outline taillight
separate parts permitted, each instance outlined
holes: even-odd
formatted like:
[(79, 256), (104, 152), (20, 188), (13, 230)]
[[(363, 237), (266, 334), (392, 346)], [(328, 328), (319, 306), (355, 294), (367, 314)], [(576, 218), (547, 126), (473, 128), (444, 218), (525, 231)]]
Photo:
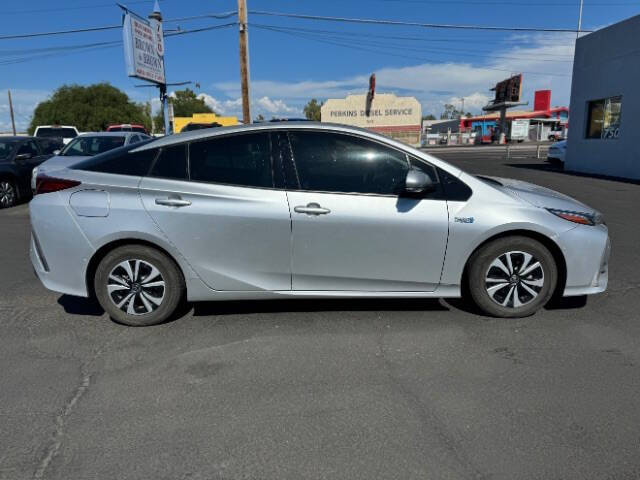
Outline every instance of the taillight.
[(52, 177), (45, 175), (39, 175), (36, 179), (36, 187), (35, 194), (38, 195), (39, 194), (50, 193), (67, 189), (77, 186), (81, 184), (81, 182), (73, 180), (63, 179)]

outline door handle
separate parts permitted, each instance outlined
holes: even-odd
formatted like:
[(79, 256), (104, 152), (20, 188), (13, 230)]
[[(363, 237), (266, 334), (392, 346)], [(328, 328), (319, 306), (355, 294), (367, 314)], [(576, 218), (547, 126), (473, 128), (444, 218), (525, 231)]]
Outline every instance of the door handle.
[(318, 203), (310, 203), (305, 206), (297, 206), (293, 208), (296, 213), (304, 213), (310, 215), (318, 215), (327, 214), (331, 212), (331, 210), (326, 208), (321, 207)]
[(183, 207), (191, 205), (191, 201), (185, 200), (178, 196), (170, 196), (167, 198), (155, 198), (155, 204), (157, 205), (173, 207)]

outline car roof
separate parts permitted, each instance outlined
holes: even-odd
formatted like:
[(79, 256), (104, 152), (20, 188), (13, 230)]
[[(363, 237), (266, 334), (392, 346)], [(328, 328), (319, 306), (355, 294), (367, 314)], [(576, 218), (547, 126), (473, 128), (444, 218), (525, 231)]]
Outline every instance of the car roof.
[(88, 137), (125, 137), (142, 133), (142, 132), (118, 131), (114, 132), (85, 132), (79, 135), (75, 138)]
[(28, 139), (41, 140), (41, 138), (30, 136), (21, 136), (18, 135), (14, 136), (0, 136), (0, 141), (5, 140), (26, 140)]
[(300, 121), (288, 121), (285, 122), (242, 124), (209, 129), (204, 129), (178, 133), (161, 137), (152, 142), (139, 147), (132, 151), (136, 152), (154, 148), (169, 146), (185, 142), (215, 137), (221, 135), (237, 133), (301, 129), (316, 131), (337, 131), (345, 133), (356, 133), (360, 135), (379, 140), (390, 144), (397, 143), (404, 148), (410, 148), (408, 145), (397, 142), (390, 138), (369, 130), (357, 127), (340, 124), (322, 122)]

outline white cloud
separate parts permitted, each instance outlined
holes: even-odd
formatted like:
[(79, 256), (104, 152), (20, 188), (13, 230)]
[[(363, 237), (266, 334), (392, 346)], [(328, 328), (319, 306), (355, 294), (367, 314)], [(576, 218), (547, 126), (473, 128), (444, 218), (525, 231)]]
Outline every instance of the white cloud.
[[(465, 98), (465, 109), (477, 114), (493, 95), (490, 89), (499, 81), (514, 73), (524, 73), (522, 100), (529, 101), (532, 109), (533, 91), (540, 89), (552, 89), (554, 105), (569, 105), (573, 51), (575, 36), (559, 34), (555, 36), (532, 34), (521, 34), (512, 37), (513, 42), (495, 49), (493, 58), (481, 64), (475, 65), (466, 61), (452, 61), (440, 63), (427, 62), (405, 67), (381, 67), (376, 70), (377, 91), (416, 96), (423, 106), (423, 114), (432, 113), (438, 115), (442, 110), (444, 104), (457, 100), (459, 106), (461, 96)], [(286, 105), (299, 111), (310, 98), (322, 99), (343, 97), (351, 93), (364, 93), (368, 87), (369, 72), (345, 78), (324, 81), (308, 80), (297, 82), (289, 82), (255, 78), (251, 83), (252, 93), (259, 98), (281, 98)], [(237, 97), (241, 93), (237, 82), (218, 82), (212, 86), (229, 97)]]
[(258, 110), (263, 110), (271, 114), (285, 114), (297, 112), (297, 109), (289, 106), (282, 100), (278, 99), (274, 100), (266, 96), (265, 96), (253, 102), (258, 106)]

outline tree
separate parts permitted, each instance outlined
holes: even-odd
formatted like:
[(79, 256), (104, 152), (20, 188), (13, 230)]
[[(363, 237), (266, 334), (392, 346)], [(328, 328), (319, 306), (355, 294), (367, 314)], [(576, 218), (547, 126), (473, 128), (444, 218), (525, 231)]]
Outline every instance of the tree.
[(264, 116), (261, 114), (260, 114), (256, 117), (255, 122), (264, 122), (265, 120)]
[(465, 113), (461, 110), (457, 110), (454, 105), (450, 104), (445, 104), (445, 108), (443, 112), (439, 118), (444, 120), (451, 119), (458, 119), (462, 116), (470, 117), (473, 115), (469, 112)]
[[(173, 95), (168, 97), (168, 101), (173, 105), (174, 117), (190, 117), (196, 113), (215, 113), (213, 109), (208, 106), (203, 99), (198, 97), (193, 90), (186, 88), (187, 89), (175, 91)], [(164, 122), (163, 112), (161, 108), (158, 113), (154, 116), (154, 122), (157, 129), (162, 130)]]
[(79, 131), (104, 131), (109, 124), (118, 123), (132, 123), (143, 124), (149, 131), (151, 126), (150, 117), (145, 114), (144, 106), (131, 101), (125, 93), (107, 83), (100, 83), (87, 86), (73, 85), (64, 85), (58, 88), (49, 99), (39, 103), (34, 111), (28, 131), (32, 135), (37, 125), (72, 125), (77, 127)]
[(305, 116), (308, 120), (317, 121), (321, 121), (321, 108), (324, 103), (320, 103), (313, 97), (305, 106), (303, 110)]
[(436, 118), (433, 114), (429, 114), (422, 117), (422, 120), (436, 120)]

